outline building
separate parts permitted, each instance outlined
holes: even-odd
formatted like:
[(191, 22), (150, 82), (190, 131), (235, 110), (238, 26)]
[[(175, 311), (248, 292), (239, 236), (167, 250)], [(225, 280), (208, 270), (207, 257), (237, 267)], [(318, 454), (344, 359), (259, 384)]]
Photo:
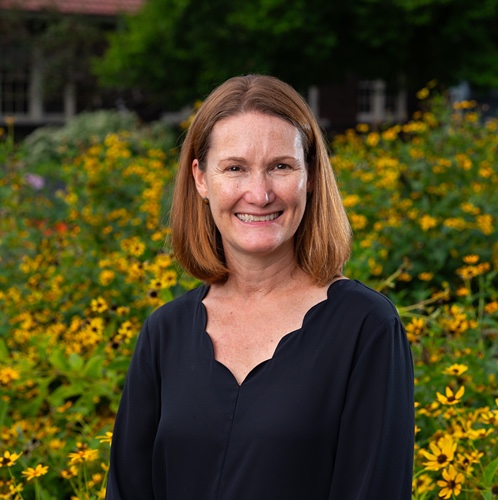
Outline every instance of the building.
[(409, 101), (408, 92), (404, 89), (401, 78), (399, 84), (390, 86), (384, 80), (364, 80), (350, 74), (340, 83), (310, 88), (307, 100), (325, 128), (331, 132), (340, 132), (359, 123), (366, 123), (374, 127), (387, 123), (399, 123), (407, 120), (414, 104)]
[[(6, 120), (14, 120), (18, 132), (20, 128), (27, 132), (41, 125), (62, 123), (83, 110), (116, 106), (116, 94), (107, 96), (91, 75), (88, 56), (100, 54), (105, 48), (105, 33), (119, 28), (119, 21), (122, 14), (132, 14), (138, 11), (146, 0), (0, 0), (0, 127), (5, 125)], [(310, 88), (307, 97), (312, 108), (326, 129), (332, 132), (342, 131), (360, 122), (376, 125), (388, 122), (404, 122), (408, 117), (408, 99), (401, 83), (393, 87), (380, 80), (363, 80), (350, 75), (343, 82), (330, 85)], [(166, 110), (162, 118), (174, 122), (182, 121), (189, 111)], [(142, 108), (143, 119), (151, 119), (159, 117), (163, 110), (155, 109), (148, 113)], [(54, 27), (60, 29), (60, 33), (51, 40), (48, 35), (55, 31)], [(52, 49), (49, 43), (58, 42)]]
[[(85, 98), (92, 86), (88, 66), (89, 56), (88, 49), (102, 50), (105, 46), (105, 32), (116, 28), (120, 15), (137, 12), (146, 0), (0, 0), (0, 126), (5, 125), (6, 118), (15, 122), (17, 128), (33, 129), (41, 125), (62, 123), (86, 107)], [(51, 40), (47, 35), (56, 26), (61, 34), (59, 46), (53, 46), (53, 52), (59, 55), (59, 67), (46, 70), (50, 58)], [(83, 28), (93, 37), (86, 48)], [(68, 71), (65, 80), (67, 66), (74, 63), (73, 74)], [(55, 90), (49, 91), (51, 83), (57, 83)], [(45, 41), (44, 51), (38, 44)], [(66, 59), (71, 56), (71, 49), (74, 54), (72, 61)], [(64, 68), (64, 56), (68, 64)]]

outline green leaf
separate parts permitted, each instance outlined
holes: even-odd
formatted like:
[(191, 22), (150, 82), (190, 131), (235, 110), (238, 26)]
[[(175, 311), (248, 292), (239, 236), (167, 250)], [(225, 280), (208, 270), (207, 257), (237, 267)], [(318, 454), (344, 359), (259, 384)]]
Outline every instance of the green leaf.
[(50, 355), (48, 359), (49, 359), (50, 364), (59, 371), (66, 371), (69, 369), (69, 365), (67, 360), (63, 352), (59, 349), (55, 349)]
[(51, 404), (55, 406), (59, 406), (63, 404), (69, 398), (77, 396), (80, 396), (85, 393), (85, 384), (81, 381), (75, 381), (69, 385), (62, 386), (57, 388), (48, 398)]
[(483, 485), (490, 488), (493, 483), (493, 480), (495, 476), (498, 471), (498, 457), (492, 461), (488, 464), (484, 470), (483, 477)]
[(103, 363), (104, 359), (99, 356), (95, 356), (88, 361), (85, 366), (83, 373), (86, 376), (92, 378), (97, 378), (102, 375), (102, 371)]
[(8, 350), (5, 342), (3, 338), (0, 338), (0, 361), (7, 361), (8, 357)]
[(76, 353), (71, 353), (68, 359), (69, 364), (70, 368), (74, 371), (80, 371), (83, 367), (84, 363), (84, 359), (79, 355)]
[(489, 490), (485, 492), (481, 492), (481, 494), (484, 500), (492, 500), (492, 495), (493, 497), (491, 490)]

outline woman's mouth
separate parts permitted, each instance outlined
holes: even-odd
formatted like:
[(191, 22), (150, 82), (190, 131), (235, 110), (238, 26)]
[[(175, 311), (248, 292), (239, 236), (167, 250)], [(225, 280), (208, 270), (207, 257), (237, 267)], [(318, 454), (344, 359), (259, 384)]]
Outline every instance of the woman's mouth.
[(265, 215), (257, 216), (258, 215), (245, 214), (239, 213), (235, 214), (238, 219), (244, 222), (259, 222), (270, 221), (274, 220), (280, 216), (283, 212), (280, 212), (282, 211), (274, 213)]

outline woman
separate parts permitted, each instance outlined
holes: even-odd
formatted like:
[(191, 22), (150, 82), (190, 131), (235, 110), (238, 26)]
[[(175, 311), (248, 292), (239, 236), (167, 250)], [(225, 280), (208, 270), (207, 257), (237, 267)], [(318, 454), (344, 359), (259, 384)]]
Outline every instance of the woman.
[(132, 360), (116, 422), (112, 448), (107, 499), (230, 500), (401, 500), (410, 498), (413, 448), (413, 375), (410, 351), (400, 319), (389, 300), (356, 281), (346, 279), (341, 273), (350, 252), (351, 234), (320, 129), (305, 101), (288, 85), (272, 77), (254, 75), (232, 78), (213, 91), (196, 114), (182, 148), (171, 216), (175, 257), (187, 272), (207, 283), (158, 309), (145, 322)]

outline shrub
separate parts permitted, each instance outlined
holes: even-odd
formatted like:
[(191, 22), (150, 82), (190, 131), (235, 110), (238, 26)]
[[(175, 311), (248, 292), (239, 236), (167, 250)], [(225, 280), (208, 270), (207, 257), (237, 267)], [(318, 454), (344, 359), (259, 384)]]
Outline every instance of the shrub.
[[(168, 191), (176, 168), (174, 153), (143, 143), (138, 147), (129, 131), (110, 133), (98, 141), (72, 146), (59, 153), (64, 163), (26, 161), (24, 148), (14, 154), (11, 143), (0, 143), (4, 174), (0, 179), (0, 349), (0, 498), (97, 499), (104, 495), (112, 426), (129, 360), (141, 323), (154, 308), (197, 284), (182, 273), (165, 242), (168, 232), (164, 218), (168, 205)], [(491, 499), (498, 482), (497, 462), (498, 386), (496, 378), (498, 322), (496, 203), (492, 196), (496, 176), (496, 120), (483, 125), (470, 109), (449, 113), (436, 106), (407, 124), (376, 132), (360, 127), (335, 140), (333, 158), (356, 235), (355, 252), (346, 273), (388, 294), (398, 304), (413, 349), (416, 378), (416, 436), (413, 500), (441, 498)], [(49, 171), (53, 181), (46, 182)]]
[(472, 103), (461, 104), (452, 112), (441, 98), (437, 98), (431, 109), (416, 113), (415, 119), (404, 125), (395, 125), (383, 131), (372, 131), (365, 125), (359, 125), (357, 131), (350, 130), (335, 139), (332, 163), (338, 174), (345, 201), (356, 236), (355, 254), (349, 267), (351, 273), (383, 281), (400, 269), (395, 281), (398, 300), (409, 301), (421, 298), (426, 291), (440, 287), (446, 282), (453, 290), (462, 282), (458, 276), (471, 271), (462, 264), (462, 257), (474, 253), (478, 254), (482, 262), (498, 262), (498, 245), (496, 189), (498, 178), (495, 159), (498, 155), (498, 120), (492, 119), (483, 124)]

